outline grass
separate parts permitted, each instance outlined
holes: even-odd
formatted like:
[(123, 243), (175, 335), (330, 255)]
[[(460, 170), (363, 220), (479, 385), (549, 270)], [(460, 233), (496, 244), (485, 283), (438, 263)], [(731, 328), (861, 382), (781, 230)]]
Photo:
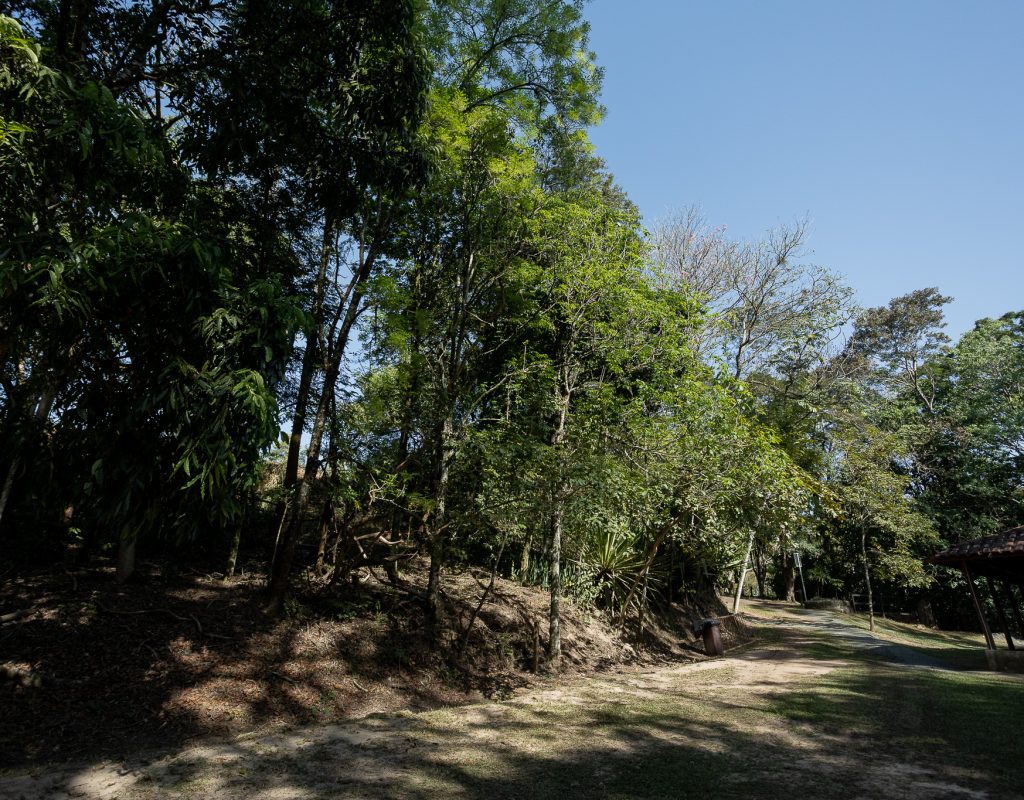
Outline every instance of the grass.
[(989, 673), (910, 669), (880, 663), (861, 653), (848, 651), (849, 666), (830, 672), (774, 699), (773, 709), (794, 723), (815, 731), (841, 733), (867, 756), (882, 750), (908, 763), (929, 767), (1001, 796), (1018, 797), (1020, 773), (1020, 741), (1015, 732), (1024, 716), (1024, 681), (1018, 676)]
[[(923, 626), (899, 622), (876, 616), (874, 633), (877, 637), (896, 643), (912, 647), (961, 669), (976, 670), (983, 670), (987, 668), (984, 652), (985, 642), (983, 634), (959, 631), (940, 631)], [(843, 621), (866, 630), (870, 629), (868, 614), (857, 613), (841, 617)]]
[[(847, 642), (817, 631), (765, 626), (763, 643), (717, 663), (574, 680), (509, 703), (442, 709), (420, 714), (382, 715), (364, 723), (338, 727), (340, 738), (322, 738), (304, 751), (275, 738), (237, 742), (212, 763), (193, 755), (120, 796), (141, 799), (186, 796), (200, 785), (206, 795), (238, 799), (276, 790), (287, 796), (421, 800), (445, 796), (494, 800), (528, 797), (543, 800), (653, 798), (828, 798), (832, 800), (895, 796), (919, 800), (985, 793), (988, 798), (1018, 798), (1020, 743), (1014, 734), (1024, 716), (1024, 680), (1017, 676), (908, 668), (887, 663)], [(344, 734), (372, 730), (373, 734), (352, 744)]]
[[(904, 623), (876, 616), (874, 635), (880, 639), (914, 648), (929, 656), (963, 670), (987, 670), (987, 664), (984, 653), (985, 639), (981, 633), (958, 631), (942, 631), (919, 625)], [(745, 600), (744, 609), (755, 616), (778, 620), (806, 618), (810, 614), (798, 605), (777, 601)], [(836, 614), (836, 619), (864, 630), (869, 630), (869, 619), (866, 613)]]

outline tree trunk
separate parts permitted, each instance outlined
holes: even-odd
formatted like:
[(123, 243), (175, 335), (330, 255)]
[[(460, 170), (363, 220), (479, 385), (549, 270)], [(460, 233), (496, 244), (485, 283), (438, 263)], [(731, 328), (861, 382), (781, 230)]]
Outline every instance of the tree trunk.
[[(314, 288), (314, 300), (312, 312), (315, 327), (311, 326), (305, 333), (306, 342), (293, 416), (288, 452), (282, 484), (286, 497), (292, 492), (297, 481), (301, 442), (306, 423), (312, 380), (320, 358), (319, 336), (324, 324), (323, 313), (323, 298), (326, 292), (326, 278), (334, 241), (334, 227), (329, 223), (325, 225), (317, 279)], [(287, 502), (283, 499), (277, 506), (275, 517), (276, 521), (275, 530), (281, 531), (287, 512)], [(277, 557), (279, 538), (275, 543), (271, 572)]]
[(116, 572), (116, 579), (119, 584), (123, 584), (129, 580), (135, 572), (136, 560), (136, 538), (132, 537), (131, 539), (121, 538), (119, 542), (117, 567)]
[(758, 543), (753, 549), (752, 553), (753, 557), (753, 569), (757, 585), (758, 595), (762, 599), (766, 597), (767, 572), (767, 566), (765, 562), (764, 544)]
[(349, 336), (359, 314), (366, 283), (377, 255), (376, 249), (372, 247), (362, 260), (358, 273), (354, 276), (345, 300), (346, 304), (344, 318), (333, 343), (333, 348), (325, 372), (323, 389), (318, 404), (311, 435), (303, 477), (298, 483), (298, 491), (288, 524), (283, 527), (271, 573), (266, 611), (273, 615), (279, 614), (283, 607), (296, 546), (301, 533), (302, 521), (308, 509), (313, 486), (320, 466), (320, 456), (327, 427), (327, 419)]
[(937, 628), (938, 626), (932, 605), (927, 597), (920, 597), (916, 604), (916, 614), (919, 622), (923, 625), (930, 628)]
[(867, 540), (867, 530), (866, 526), (862, 525), (861, 546), (864, 569), (868, 602), (869, 618), (869, 630), (874, 632), (874, 614), (872, 588), (870, 578), (870, 571), (866, 544)]
[(223, 580), (226, 582), (233, 578), (235, 572), (240, 546), (242, 524), (237, 524), (233, 533), (228, 559)]
[(735, 614), (739, 613), (743, 587), (745, 581), (754, 541), (755, 533), (751, 530), (748, 540), (748, 544), (741, 569), (732, 613)]
[(325, 560), (330, 526), (334, 516), (334, 509), (333, 504), (330, 500), (326, 500), (324, 506), (320, 520), (319, 538), (317, 554), (315, 566), (315, 572), (318, 576), (323, 575), (326, 570)]
[[(563, 504), (561, 500), (556, 498), (552, 513), (551, 526), (551, 540), (549, 574), (550, 601), (549, 616), (549, 639), (548, 648), (549, 662), (554, 670), (560, 670), (561, 645), (560, 636), (560, 609), (561, 579), (560, 570), (562, 539), (563, 513)], [(556, 494), (560, 492), (562, 486), (560, 481)]]
[(528, 577), (531, 555), (532, 535), (528, 534), (524, 540), (520, 559), (519, 576), (520, 583), (526, 585)]
[(445, 418), (437, 434), (438, 475), (435, 496), (435, 509), (430, 526), (432, 530), (430, 538), (430, 566), (425, 600), (428, 613), (432, 619), (437, 619), (440, 609), (440, 580), (445, 551), (447, 524), (447, 493), (449, 486), (450, 463), (452, 455), (451, 448), (451, 438), (454, 432), (454, 425), (450, 416)]
[(796, 571), (793, 557), (784, 553), (782, 560), (782, 597), (787, 602), (796, 602), (795, 587), (796, 575)]
[(319, 404), (306, 463), (305, 473), (298, 486), (298, 492), (294, 506), (286, 525), (282, 528), (272, 568), (268, 595), (267, 612), (273, 615), (279, 614), (283, 608), (296, 547), (302, 531), (302, 523), (309, 505), (314, 477), (319, 469), (319, 458), (326, 426), (327, 408), (329, 404), (327, 396), (332, 390), (326, 384)]
[(555, 462), (558, 475), (552, 501), (550, 544), (549, 582), (550, 596), (548, 657), (551, 668), (557, 672), (560, 668), (561, 649), (560, 630), (561, 565), (562, 535), (565, 502), (568, 496), (568, 484), (563, 474), (564, 467), (562, 450), (565, 443), (572, 384), (567, 368), (563, 366), (559, 401), (559, 414), (557, 424), (552, 434), (551, 444), (555, 452)]

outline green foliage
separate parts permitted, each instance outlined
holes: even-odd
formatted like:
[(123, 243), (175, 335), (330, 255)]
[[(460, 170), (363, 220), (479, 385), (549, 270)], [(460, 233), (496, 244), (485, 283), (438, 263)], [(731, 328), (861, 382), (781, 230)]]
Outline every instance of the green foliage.
[(4, 169), (0, 184), (2, 321), (3, 427), (7, 467), (21, 478), (23, 502), (31, 496), (48, 507), (73, 507), (79, 523), (133, 538), (146, 528), (163, 528), (183, 536), (208, 523), (221, 524), (237, 514), (239, 493), (254, 480), (262, 449), (278, 434), (272, 382), (280, 378), (296, 315), (274, 270), (288, 265), (288, 253), (257, 246), (256, 222), (238, 198), (203, 187), (176, 165), (169, 141), (96, 82), (53, 70), (40, 62), (38, 48), (21, 36), (15, 22), (3, 19), (0, 107), (5, 131), (18, 130), (0, 143)]
[[(944, 296), (927, 288), (858, 314), (848, 287), (826, 268), (804, 262), (805, 223), (778, 228), (755, 243), (733, 242), (691, 213), (647, 236), (638, 212), (594, 154), (586, 129), (600, 118), (600, 79), (580, 3), (563, 0), (358, 0), (337, 3), (185, 0), (174, 3), (18, 4), (24, 26), (0, 16), (0, 519), (58, 519), (69, 505), (82, 538), (195, 534), (239, 521), (285, 410), (294, 420), (283, 485), (266, 493), (293, 509), (278, 554), (295, 549), (310, 503), (330, 500), (354, 526), (381, 533), (379, 548), (431, 553), (434, 600), (441, 563), (459, 559), (511, 571), (566, 563), (564, 591), (625, 618), (682, 575), (725, 588), (735, 580), (751, 541), (759, 583), (773, 572), (792, 585), (791, 550), (802, 547), (811, 577), (841, 593), (859, 589), (862, 551), (874, 579), (906, 595), (928, 584), (919, 560), (937, 546), (934, 527), (948, 540), (1016, 524), (1023, 504), (1024, 376), (1021, 313), (982, 322), (953, 347), (942, 331)], [(305, 473), (298, 478), (299, 446), (310, 431)], [(835, 344), (856, 317), (848, 346)], [(665, 580), (666, 561), (682, 569)]]
[(935, 408), (939, 419), (931, 435), (921, 448), (919, 475), (919, 500), (947, 541), (958, 541), (1016, 526), (1024, 516), (1024, 348), (1024, 315), (1017, 311), (996, 319), (981, 320), (934, 366), (938, 376)]

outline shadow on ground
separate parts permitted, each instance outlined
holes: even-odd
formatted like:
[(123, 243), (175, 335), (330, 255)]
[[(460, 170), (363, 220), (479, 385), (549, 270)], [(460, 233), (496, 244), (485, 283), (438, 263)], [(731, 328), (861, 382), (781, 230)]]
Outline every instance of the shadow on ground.
[[(1019, 741), (1011, 734), (1024, 714), (1024, 682), (1013, 678), (893, 665), (842, 641), (828, 646), (845, 654), (847, 661), (827, 661), (807, 654), (819, 641), (817, 635), (797, 630), (777, 647), (690, 669), (667, 670), (633, 678), (582, 683), (572, 691), (550, 690), (518, 701), (407, 715), (373, 717), (360, 723), (303, 730), (290, 734), (200, 748), (151, 764), (128, 764), (121, 774), (93, 767), (70, 776), (25, 778), (19, 786), (0, 783), (0, 790), (37, 789), (48, 796), (122, 797), (297, 798), (526, 798), (845, 798), (1019, 798)], [(773, 673), (799, 663), (812, 668), (808, 676), (786, 682)]]

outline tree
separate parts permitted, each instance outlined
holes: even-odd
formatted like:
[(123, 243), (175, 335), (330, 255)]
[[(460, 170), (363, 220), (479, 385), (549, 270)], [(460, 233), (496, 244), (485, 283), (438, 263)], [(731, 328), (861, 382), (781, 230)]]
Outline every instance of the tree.
[[(402, 221), (399, 235), (404, 245), (377, 286), (376, 302), (384, 317), (371, 328), (376, 344), (374, 356), (380, 369), (392, 370), (390, 381), (402, 395), (392, 423), (398, 426), (394, 468), (401, 469), (430, 503), (418, 518), (432, 559), (425, 603), (433, 616), (439, 611), (441, 570), (447, 544), (457, 526), (449, 500), (452, 473), (473, 429), (479, 427), (490, 398), (511, 380), (516, 368), (508, 363), (531, 323), (525, 295), (534, 272), (525, 260), (528, 237), (527, 218), (542, 198), (535, 180), (536, 165), (529, 150), (510, 136), (508, 116), (489, 107), (468, 108), (462, 93), (437, 90), (428, 123), (432, 138), (443, 141), (445, 158), (439, 162), (417, 206)], [(410, 452), (412, 441), (420, 443), (417, 453)]]
[(744, 243), (728, 240), (724, 228), (711, 229), (693, 208), (661, 224), (654, 233), (655, 256), (665, 269), (704, 298), (713, 313), (701, 337), (704, 354), (723, 359), (733, 378), (758, 383), (760, 375), (785, 378), (810, 370), (824, 362), (827, 351), (853, 313), (851, 290), (826, 268), (799, 262), (807, 237), (806, 221), (772, 230), (759, 242)]
[(874, 602), (872, 574), (900, 587), (924, 586), (928, 580), (921, 558), (936, 541), (935, 532), (927, 518), (915, 509), (910, 494), (910, 479), (895, 463), (907, 454), (906, 444), (894, 435), (888, 434), (868, 422), (856, 421), (848, 428), (838, 432), (838, 461), (831, 485), (838, 498), (841, 511), (839, 524), (852, 539), (858, 541), (868, 604), (870, 629), (874, 630)]
[(40, 48), (10, 19), (2, 18), (3, 66), (0, 70), (0, 158), (5, 166), (0, 184), (0, 224), (6, 248), (0, 257), (3, 278), (2, 417), (5, 448), (0, 513), (8, 514), (19, 474), (23, 488), (52, 513), (72, 507), (81, 528), (116, 531), (125, 552), (122, 575), (131, 570), (130, 548), (140, 533), (161, 530), (179, 537), (193, 536), (203, 524), (223, 525), (237, 513), (237, 492), (253, 479), (262, 448), (277, 434), (272, 382), (281, 372), (295, 315), (272, 268), (289, 260), (272, 238), (262, 250), (267, 262), (256, 257), (263, 239), (247, 207), (233, 195), (206, 187), (177, 165), (161, 129), (141, 119), (99, 83), (42, 65)]
[(930, 416), (935, 414), (937, 356), (943, 353), (950, 339), (940, 330), (945, 326), (942, 309), (952, 298), (940, 295), (936, 288), (927, 288), (895, 298), (886, 306), (866, 310), (858, 318), (848, 345), (849, 353), (867, 360), (871, 371), (865, 377), (876, 382), (876, 390), (888, 394), (904, 391), (912, 393)]
[(919, 448), (918, 459), (924, 466), (917, 475), (917, 497), (947, 542), (956, 542), (1018, 525), (1024, 511), (1024, 486), (1021, 481), (1024, 451), (1024, 314), (1015, 311), (996, 319), (982, 319), (946, 354), (939, 354), (927, 368), (934, 378), (935, 396), (931, 404), (937, 419), (935, 433)]

